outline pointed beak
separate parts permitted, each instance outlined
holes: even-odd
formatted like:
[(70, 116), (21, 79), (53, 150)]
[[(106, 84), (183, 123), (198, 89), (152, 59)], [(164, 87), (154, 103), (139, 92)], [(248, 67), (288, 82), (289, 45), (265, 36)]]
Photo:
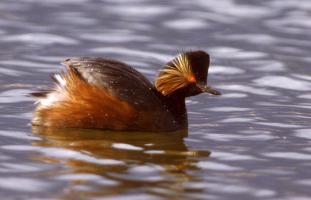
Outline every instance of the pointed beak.
[(201, 85), (197, 86), (200, 88), (202, 92), (211, 93), (209, 94), (216, 95), (220, 95), (222, 94), (218, 91), (207, 85), (199, 86)]

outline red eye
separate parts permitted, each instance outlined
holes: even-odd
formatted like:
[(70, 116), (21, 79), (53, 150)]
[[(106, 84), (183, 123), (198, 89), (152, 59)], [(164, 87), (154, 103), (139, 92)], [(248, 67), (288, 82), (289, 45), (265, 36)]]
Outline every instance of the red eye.
[(195, 81), (196, 83), (196, 80), (194, 76), (192, 75), (187, 77), (188, 82), (194, 83)]

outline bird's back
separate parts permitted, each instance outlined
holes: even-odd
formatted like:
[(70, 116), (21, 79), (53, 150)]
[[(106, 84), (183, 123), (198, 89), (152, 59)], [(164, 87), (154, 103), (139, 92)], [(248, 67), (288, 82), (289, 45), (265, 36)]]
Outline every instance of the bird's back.
[(57, 86), (43, 98), (38, 101), (39, 104), (35, 112), (33, 120), (34, 125), (61, 127), (96, 128), (115, 130), (123, 130), (128, 131), (132, 130), (141, 131), (166, 131), (180, 129), (180, 124), (177, 123), (175, 118), (153, 85), (140, 73), (126, 64), (117, 61), (100, 58), (83, 57), (68, 59), (62, 63), (67, 67), (67, 71), (53, 76)]

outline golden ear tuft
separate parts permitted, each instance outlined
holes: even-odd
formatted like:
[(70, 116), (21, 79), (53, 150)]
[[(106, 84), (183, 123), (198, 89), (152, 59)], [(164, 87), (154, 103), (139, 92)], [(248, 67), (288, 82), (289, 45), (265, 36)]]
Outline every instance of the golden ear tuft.
[(166, 96), (166, 95), (170, 94), (175, 91), (197, 81), (191, 69), (190, 63), (186, 55), (187, 54), (179, 54), (177, 57), (164, 67), (164, 68), (160, 73), (155, 82), (156, 89), (164, 95)]

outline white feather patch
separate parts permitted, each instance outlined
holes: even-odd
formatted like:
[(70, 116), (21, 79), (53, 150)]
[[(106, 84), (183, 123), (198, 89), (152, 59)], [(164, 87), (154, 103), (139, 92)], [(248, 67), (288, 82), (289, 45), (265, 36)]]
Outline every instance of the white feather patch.
[(66, 80), (59, 74), (55, 74), (54, 77), (61, 86), (64, 87), (66, 84)]
[(40, 104), (40, 106), (47, 107), (48, 107), (54, 104), (55, 102), (60, 101), (61, 95), (60, 96), (58, 92), (53, 92), (49, 94), (48, 93), (47, 97), (42, 99), (38, 101)]

